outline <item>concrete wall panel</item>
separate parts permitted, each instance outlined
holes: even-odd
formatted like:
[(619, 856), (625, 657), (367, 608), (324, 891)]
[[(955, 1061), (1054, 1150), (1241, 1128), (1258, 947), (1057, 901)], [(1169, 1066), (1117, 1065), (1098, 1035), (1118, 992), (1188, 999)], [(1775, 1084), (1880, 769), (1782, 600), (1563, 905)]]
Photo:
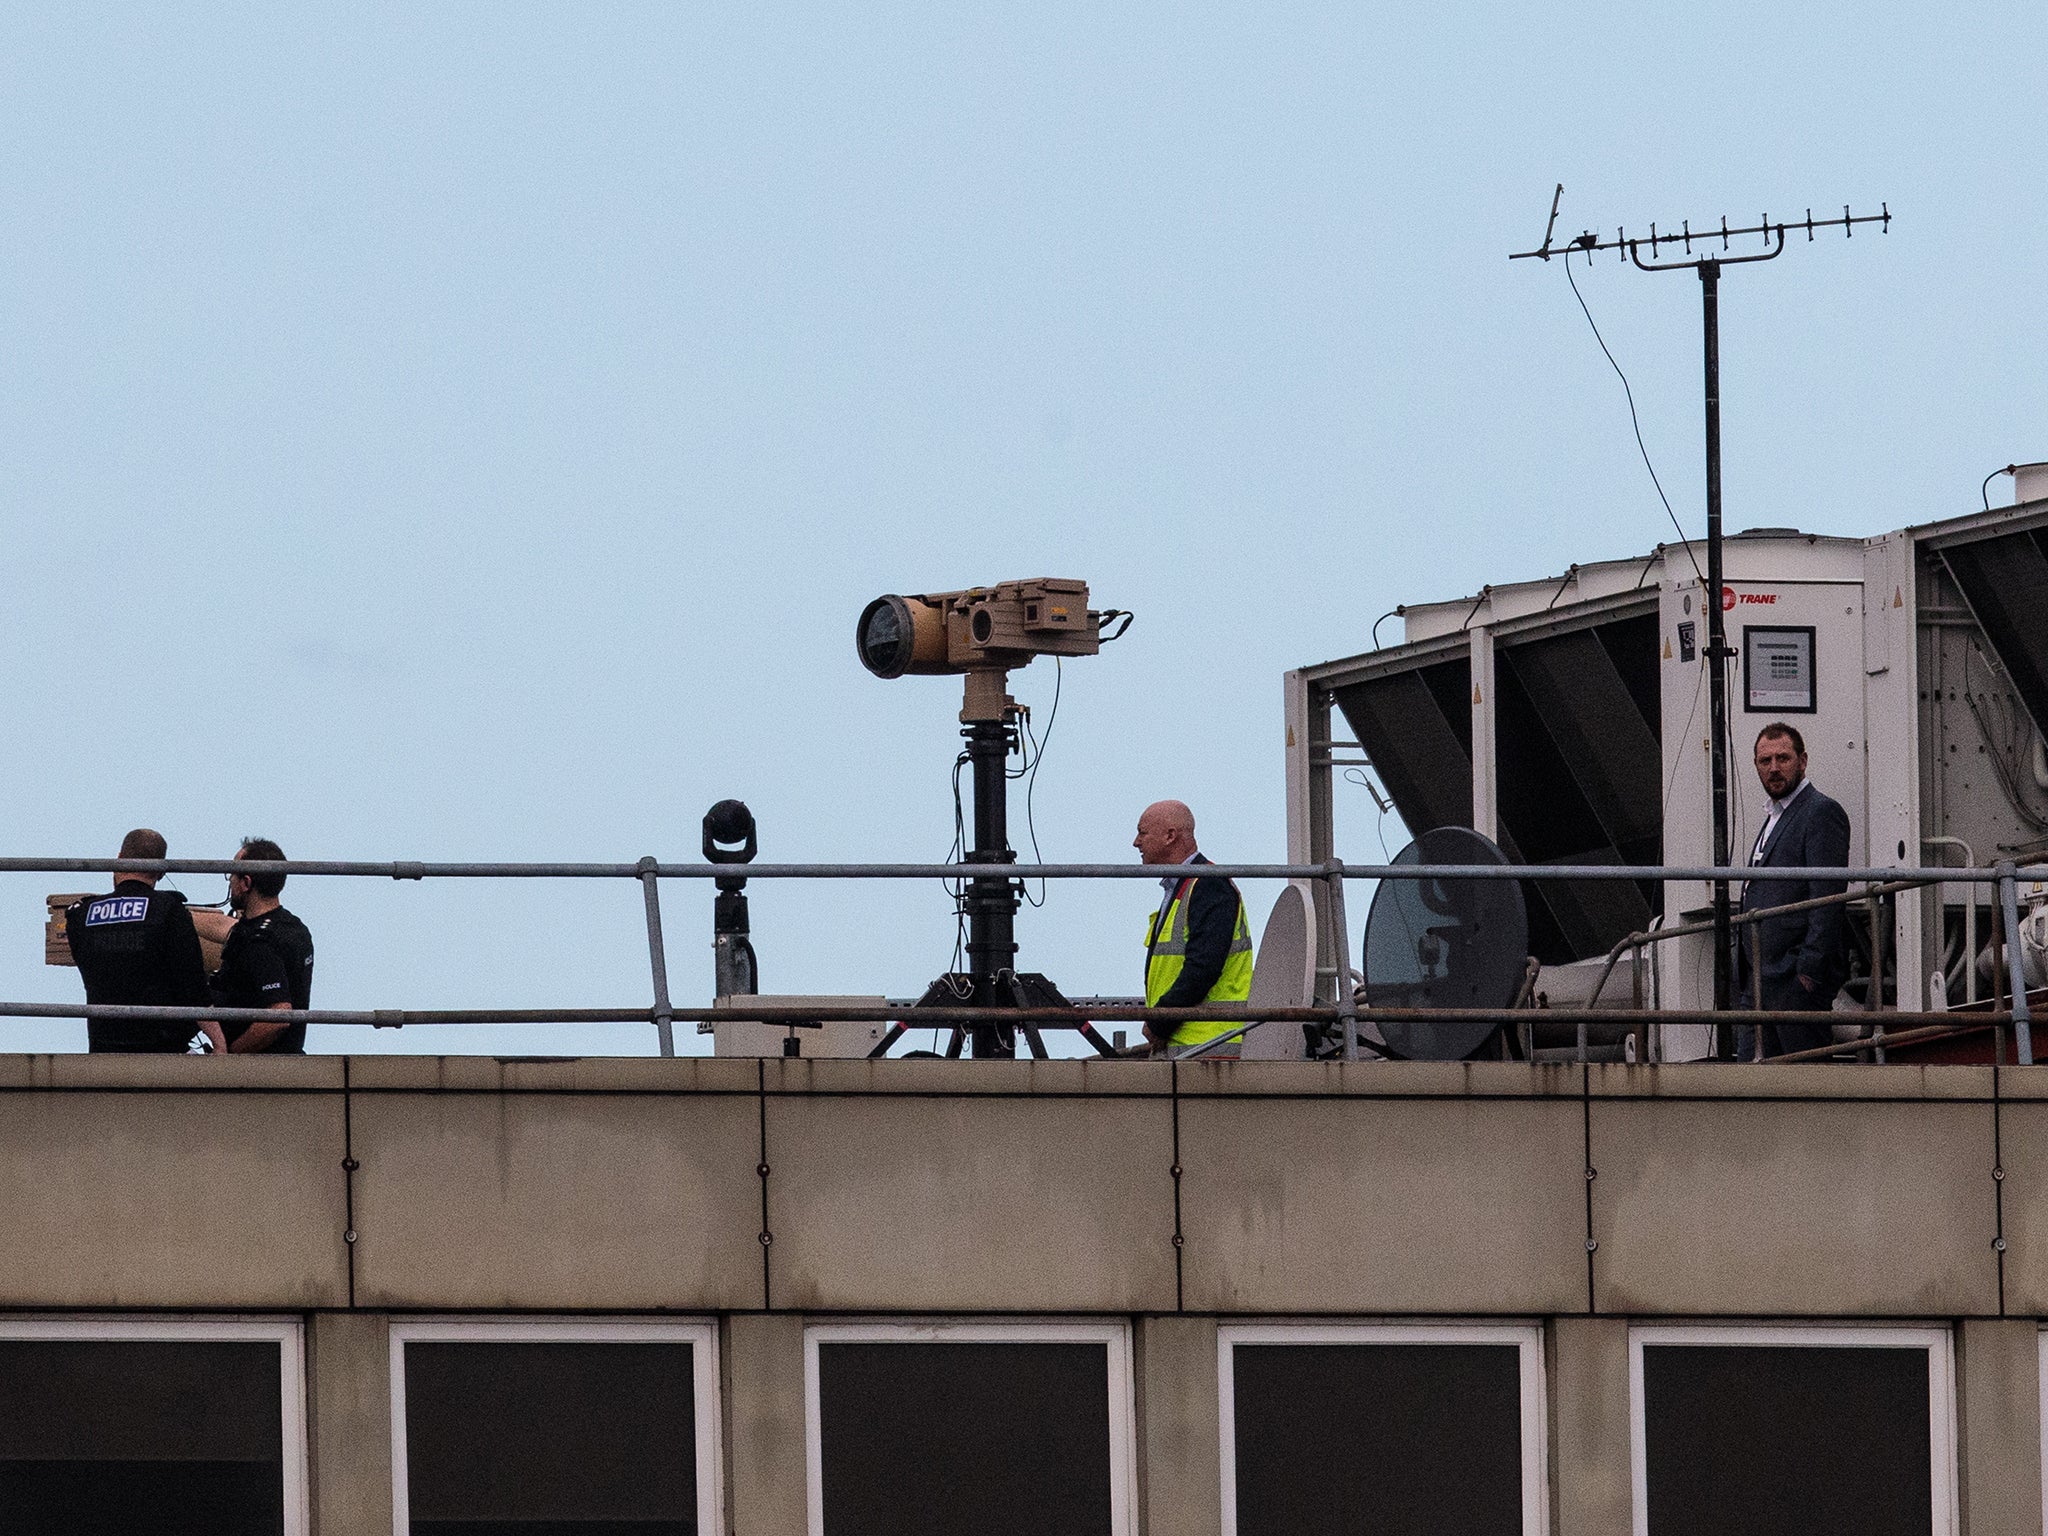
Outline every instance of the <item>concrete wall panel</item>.
[(2042, 1536), (2040, 1331), (2032, 1320), (1966, 1320), (1959, 1329), (1958, 1365), (1960, 1500), (1964, 1536)]
[(1144, 1536), (1214, 1536), (1221, 1523), (1220, 1402), (1218, 1327), (1212, 1318), (1152, 1317), (1142, 1320), (1136, 1334), (1136, 1359), (1140, 1497)]
[(0, 1305), (56, 1307), (312, 1308), (348, 1303), (343, 1108), (339, 1095), (166, 1091), (156, 1093), (14, 1092), (5, 1096), (0, 1135)]
[[(2003, 1232), (2007, 1245), (2005, 1256), (2005, 1293), (2007, 1313), (2048, 1317), (2048, 1104), (2031, 1098), (2016, 1102), (2010, 1097), (2001, 1107), (1998, 1155), (2006, 1174), (2003, 1184)], [(2005, 1085), (2023, 1092), (2034, 1089), (2030, 1071), (2006, 1072)]]
[(1525, 1315), (1586, 1309), (1586, 1284), (1582, 1109), (1578, 1099), (1236, 1099), (1213, 1097), (1181, 1101), (1186, 1307), (1235, 1312), (1484, 1313)]
[(1903, 1100), (1887, 1102), (1769, 1100), (1625, 1101), (1595, 1098), (1591, 1113), (1597, 1302), (1603, 1313), (1950, 1316), (1996, 1314), (1998, 1304), (1990, 1105)]
[(726, 1461), (725, 1492), (727, 1530), (738, 1536), (807, 1536), (808, 1527), (804, 1320), (794, 1315), (736, 1315), (727, 1320), (721, 1349), (723, 1414), (722, 1444)]
[(767, 1106), (774, 1306), (811, 1309), (1161, 1311), (1174, 1309), (1171, 1104), (1161, 1098), (773, 1096)]
[(389, 1536), (393, 1526), (391, 1386), (388, 1318), (375, 1313), (315, 1313), (306, 1331), (309, 1451), (314, 1536)]
[(1548, 1369), (1553, 1530), (1575, 1536), (1631, 1536), (1634, 1530), (1631, 1461), (1632, 1440), (1629, 1371), (1629, 1325), (1624, 1319), (1557, 1318), (1550, 1329)]
[(421, 1308), (710, 1310), (761, 1305), (757, 1100), (736, 1094), (677, 1097), (634, 1094), (357, 1094), (353, 1108), (356, 1156), (357, 1300), (362, 1305)]

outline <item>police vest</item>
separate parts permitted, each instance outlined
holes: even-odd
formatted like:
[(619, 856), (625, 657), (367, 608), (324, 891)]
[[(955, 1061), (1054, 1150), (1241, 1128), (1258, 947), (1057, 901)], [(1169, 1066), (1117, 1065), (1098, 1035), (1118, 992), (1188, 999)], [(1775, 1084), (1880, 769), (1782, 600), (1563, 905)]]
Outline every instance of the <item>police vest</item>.
[[(66, 934), (90, 1004), (199, 1006), (207, 1001), (197, 942), (184, 915), (185, 897), (176, 891), (137, 890), (132, 886), (79, 902), (66, 909)], [(197, 1028), (189, 1023), (143, 1020), (93, 1020), (88, 1023), (88, 1041), (95, 1050), (180, 1050)], [(176, 934), (167, 930), (176, 919), (183, 919)]]
[[(1171, 989), (1185, 966), (1188, 935), (1188, 909), (1196, 877), (1181, 879), (1164, 911), (1154, 913), (1147, 926), (1146, 1004), (1153, 1007)], [(1233, 936), (1221, 974), (1203, 999), (1205, 1004), (1248, 1001), (1255, 957), (1242, 896), (1238, 896)], [(1181, 1024), (1170, 1035), (1170, 1043), (1178, 1047), (1201, 1043), (1240, 1026), (1236, 1022), (1202, 1020)]]
[(171, 908), (185, 904), (180, 892), (116, 892), (74, 903), (66, 911), (66, 938), (88, 988), (90, 1001), (159, 1001), (153, 998), (91, 998), (93, 984), (110, 970), (107, 980), (122, 990), (146, 986), (154, 978), (140, 971), (144, 956), (154, 956), (164, 944), (163, 930)]

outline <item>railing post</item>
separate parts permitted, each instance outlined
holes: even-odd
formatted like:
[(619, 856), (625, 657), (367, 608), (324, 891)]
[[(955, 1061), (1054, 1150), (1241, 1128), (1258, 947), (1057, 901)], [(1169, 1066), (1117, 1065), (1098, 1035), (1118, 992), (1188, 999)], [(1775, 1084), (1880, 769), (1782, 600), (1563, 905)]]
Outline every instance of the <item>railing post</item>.
[(674, 1057), (672, 1010), (666, 972), (664, 943), (658, 893), (657, 860), (651, 855), (639, 860), (637, 867), (643, 888), (654, 997), (653, 1017), (658, 1037), (658, 1054), (663, 1057)]
[[(1632, 971), (1632, 1007), (1638, 1014), (1646, 1010), (1645, 964), (1646, 960), (1644, 945), (1637, 944), (1632, 951), (1631, 967)], [(1652, 1060), (1652, 1051), (1649, 1026), (1639, 1022), (1632, 1029), (1638, 1062), (1647, 1064)]]
[(1325, 864), (1334, 949), (1333, 959), (1336, 969), (1336, 990), (1334, 1000), (1343, 1029), (1343, 1059), (1347, 1062), (1358, 1061), (1358, 1025), (1355, 999), (1350, 975), (1348, 933), (1345, 903), (1343, 861), (1332, 856)]
[[(1753, 922), (1747, 925), (1746, 940), (1749, 944), (1750, 1006), (1753, 1011), (1761, 1012), (1763, 1008), (1761, 976), (1761, 924)], [(1766, 1059), (1765, 1025), (1759, 1023), (1752, 1026), (1751, 1059), (1755, 1063)]]
[(2023, 948), (2021, 944), (2016, 895), (2016, 867), (2011, 860), (2002, 860), (1995, 866), (2004, 928), (2004, 944), (2012, 995), (2011, 1005), (2015, 1032), (2018, 1064), (2033, 1065), (2030, 1009), (2028, 1001)]

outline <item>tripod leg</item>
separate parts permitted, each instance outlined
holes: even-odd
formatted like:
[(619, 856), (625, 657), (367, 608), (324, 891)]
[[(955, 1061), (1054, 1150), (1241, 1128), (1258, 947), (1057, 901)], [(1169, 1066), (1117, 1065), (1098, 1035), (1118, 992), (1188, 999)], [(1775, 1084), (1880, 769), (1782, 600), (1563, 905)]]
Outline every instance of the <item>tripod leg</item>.
[(1115, 1058), (1118, 1054), (1113, 1045), (1102, 1036), (1091, 1023), (1083, 1021), (1077, 1027), (1079, 1033), (1095, 1050), (1099, 1056)]

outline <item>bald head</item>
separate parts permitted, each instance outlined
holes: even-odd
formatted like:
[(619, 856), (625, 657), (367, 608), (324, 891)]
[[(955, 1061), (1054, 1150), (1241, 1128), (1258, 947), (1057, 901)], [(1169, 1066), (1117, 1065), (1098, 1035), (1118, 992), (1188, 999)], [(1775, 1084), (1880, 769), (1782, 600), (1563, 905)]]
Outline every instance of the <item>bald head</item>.
[[(167, 841), (160, 832), (146, 828), (137, 828), (127, 833), (122, 841), (117, 857), (121, 859), (164, 859), (167, 855)], [(128, 873), (121, 874), (120, 879), (139, 880), (154, 886), (161, 877), (158, 873)]]
[(1142, 863), (1153, 865), (1180, 864), (1197, 851), (1194, 816), (1188, 806), (1176, 800), (1162, 800), (1147, 807), (1139, 819), (1133, 846), (1139, 851)]

